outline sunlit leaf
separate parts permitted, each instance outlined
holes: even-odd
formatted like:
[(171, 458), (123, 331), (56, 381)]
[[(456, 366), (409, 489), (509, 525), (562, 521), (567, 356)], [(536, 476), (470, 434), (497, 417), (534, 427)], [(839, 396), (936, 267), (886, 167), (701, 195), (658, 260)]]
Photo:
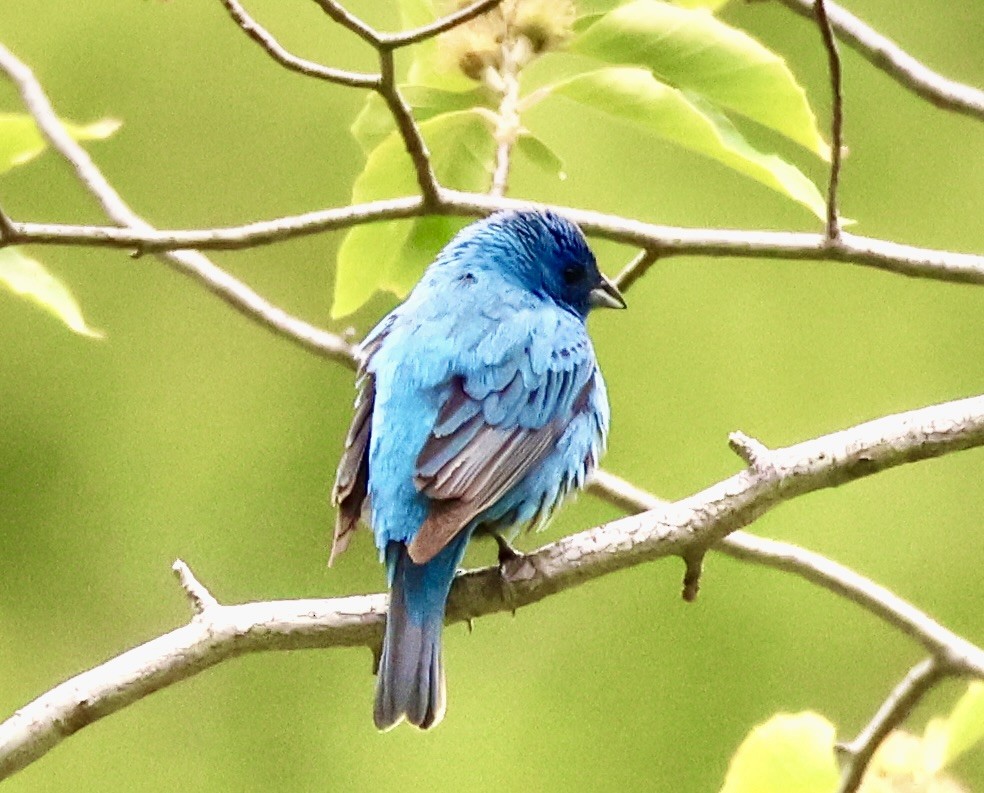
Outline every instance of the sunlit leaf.
[(686, 8), (703, 8), (715, 12), (724, 6), (729, 0), (672, 0), (673, 4), (679, 6)]
[[(47, 144), (39, 131), (33, 118), (29, 114), (0, 113), (0, 173), (27, 162), (43, 152)], [(81, 125), (66, 121), (62, 122), (71, 136), (79, 141), (107, 138), (120, 128), (121, 122), (113, 119), (105, 119), (85, 125)]]
[(837, 787), (839, 775), (834, 752), (835, 727), (820, 715), (809, 712), (789, 715), (781, 714), (754, 728), (742, 743), (732, 758), (721, 793), (833, 793)]
[(531, 162), (549, 175), (562, 180), (566, 179), (567, 175), (564, 170), (564, 164), (560, 157), (541, 140), (530, 132), (524, 132), (517, 141), (517, 149)]
[(927, 760), (927, 772), (936, 773), (948, 766), (957, 758), (968, 750), (984, 740), (984, 682), (972, 680), (967, 690), (955, 706), (949, 717), (945, 719), (932, 719), (927, 726), (924, 738)]
[[(419, 277), (425, 266), (465, 221), (452, 218), (434, 217), (376, 223), (355, 227), (346, 236), (339, 250), (336, 285), (332, 313), (334, 317), (345, 316), (358, 308), (376, 291), (382, 288), (403, 297)], [(421, 124), (421, 130), (432, 154), (432, 164), (442, 183), (463, 190), (480, 191), (487, 188), (495, 148), (486, 122), (477, 112), (459, 111), (437, 116)], [(370, 154), (364, 170), (353, 187), (353, 203), (417, 193), (419, 189), (401, 138), (394, 131)]]
[(350, 130), (353, 136), (363, 149), (363, 153), (367, 156), (392, 132), (395, 127), (392, 115), (384, 99), (375, 92), (369, 92), (362, 108), (351, 125)]
[(688, 9), (657, 0), (635, 0), (605, 15), (577, 36), (572, 45), (573, 50), (613, 63), (645, 66), (662, 80), (682, 90), (696, 93), (788, 137), (824, 158), (829, 158), (829, 147), (822, 138), (805, 93), (782, 58), (745, 33), (724, 23), (702, 9)]
[(78, 303), (65, 285), (46, 270), (42, 264), (14, 247), (0, 249), (0, 284), (15, 294), (35, 303), (59, 319), (74, 332), (95, 338), (103, 338), (103, 333), (90, 327), (85, 321)]
[[(686, 8), (704, 8), (714, 12), (722, 8), (727, 4), (728, 0), (667, 0), (675, 5)], [(604, 13), (609, 11), (622, 4), (622, 0), (591, 0), (591, 2), (583, 4), (591, 10), (584, 16), (600, 16)]]
[(551, 91), (646, 130), (669, 142), (706, 156), (791, 198), (806, 207), (821, 219), (825, 217), (825, 202), (817, 187), (797, 168), (776, 155), (762, 153), (751, 146), (729, 120), (711, 105), (660, 82), (646, 69), (627, 67), (610, 67), (578, 75), (554, 85)]

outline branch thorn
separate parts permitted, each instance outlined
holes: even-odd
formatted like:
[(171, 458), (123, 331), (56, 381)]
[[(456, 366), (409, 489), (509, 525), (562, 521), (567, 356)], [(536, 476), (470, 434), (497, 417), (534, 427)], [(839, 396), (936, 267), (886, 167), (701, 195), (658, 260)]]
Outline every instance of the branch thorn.
[(220, 605), (204, 585), (198, 581), (186, 563), (178, 558), (172, 565), (172, 570), (178, 579), (190, 602), (195, 615), (200, 616), (207, 610)]
[(686, 567), (683, 583), (682, 596), (683, 600), (689, 603), (696, 600), (699, 590), (700, 579), (702, 574), (703, 561), (706, 551), (704, 548), (697, 548), (683, 555), (683, 559), (685, 563)]
[(764, 444), (740, 431), (735, 431), (729, 434), (729, 446), (747, 465), (752, 472), (760, 474), (767, 466), (768, 458), (771, 452)]

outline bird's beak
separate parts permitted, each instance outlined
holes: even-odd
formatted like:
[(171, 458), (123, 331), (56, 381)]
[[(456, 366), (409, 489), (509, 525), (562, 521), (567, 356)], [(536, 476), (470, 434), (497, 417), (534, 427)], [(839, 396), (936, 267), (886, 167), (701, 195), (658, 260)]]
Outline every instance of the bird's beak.
[(600, 307), (622, 309), (627, 308), (626, 303), (622, 295), (616, 286), (610, 281), (602, 275), (600, 281), (597, 286), (590, 291), (589, 296), (589, 303), (591, 307)]

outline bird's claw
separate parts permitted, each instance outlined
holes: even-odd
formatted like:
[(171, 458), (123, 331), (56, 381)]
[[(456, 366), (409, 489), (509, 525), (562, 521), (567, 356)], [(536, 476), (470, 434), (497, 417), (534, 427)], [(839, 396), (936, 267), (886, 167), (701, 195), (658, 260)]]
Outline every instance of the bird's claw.
[(503, 537), (497, 533), (493, 533), (493, 537), (497, 544), (498, 548), (498, 560), (500, 569), (503, 569), (507, 563), (515, 561), (523, 556), (522, 552), (514, 547)]

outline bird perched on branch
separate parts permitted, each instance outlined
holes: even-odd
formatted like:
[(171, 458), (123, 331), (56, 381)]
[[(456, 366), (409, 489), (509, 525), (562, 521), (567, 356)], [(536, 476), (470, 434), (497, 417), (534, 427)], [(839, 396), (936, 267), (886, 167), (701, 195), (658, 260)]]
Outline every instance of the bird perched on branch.
[(601, 275), (583, 234), (574, 224), (547, 210), (502, 211), (465, 228), (441, 251), (407, 299), (382, 320), (362, 343), (355, 413), (337, 473), (333, 496), (338, 511), (331, 560), (344, 550), (361, 517), (367, 519), (388, 572), (390, 596), (373, 716), (378, 729), (387, 730), (404, 719), (423, 729), (436, 725), (445, 713), (445, 686), (440, 644), (445, 608), (452, 581), (470, 538), (481, 531), (499, 536), (520, 525), (541, 526), (568, 493), (583, 486), (604, 448), (610, 419), (606, 390), (585, 325), (589, 310), (594, 306), (626, 307), (616, 287)]

